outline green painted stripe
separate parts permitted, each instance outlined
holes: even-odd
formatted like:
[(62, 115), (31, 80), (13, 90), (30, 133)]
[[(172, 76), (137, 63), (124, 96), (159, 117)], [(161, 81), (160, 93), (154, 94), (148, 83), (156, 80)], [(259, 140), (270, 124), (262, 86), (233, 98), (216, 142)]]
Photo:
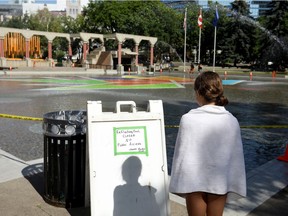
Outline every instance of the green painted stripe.
[(90, 80), (92, 79), (86, 80), (80, 80), (76, 79), (78, 80), (70, 79), (34, 79), (30, 81), (33, 81), (31, 82), (53, 83), (57, 83), (66, 84), (64, 83), (73, 84), (98, 84), (107, 83), (106, 81), (100, 80), (94, 79), (96, 80)]
[(69, 90), (86, 89), (154, 89), (173, 88), (179, 88), (179, 86), (172, 83), (162, 84), (156, 84), (138, 85), (115, 85), (107, 83), (106, 84), (100, 85), (85, 85), (77, 86), (61, 87), (57, 87), (52, 89), (61, 90)]
[(90, 79), (88, 80), (70, 79), (0, 79), (0, 80), (9, 81), (29, 82), (38, 83), (49, 83), (66, 84), (87, 84), (85, 85), (94, 84), (104, 84), (108, 82), (104, 80), (99, 80), (95, 79), (95, 80)]

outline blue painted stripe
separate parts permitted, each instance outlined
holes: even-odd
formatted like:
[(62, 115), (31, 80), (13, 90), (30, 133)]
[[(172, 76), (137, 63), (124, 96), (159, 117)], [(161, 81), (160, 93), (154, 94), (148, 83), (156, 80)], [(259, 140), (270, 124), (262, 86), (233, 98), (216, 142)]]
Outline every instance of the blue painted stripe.
[(225, 85), (233, 85), (243, 82), (243, 80), (222, 80), (222, 84)]

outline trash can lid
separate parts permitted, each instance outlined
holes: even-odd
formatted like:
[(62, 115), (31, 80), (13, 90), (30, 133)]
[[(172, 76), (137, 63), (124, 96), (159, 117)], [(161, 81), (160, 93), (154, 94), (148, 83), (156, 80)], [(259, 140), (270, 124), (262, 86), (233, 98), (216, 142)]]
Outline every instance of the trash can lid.
[(49, 135), (67, 135), (69, 136), (79, 134), (85, 134), (86, 132), (87, 112), (83, 110), (72, 110), (64, 111), (63, 110), (59, 111), (51, 112), (44, 114), (43, 119), (43, 128), (44, 134)]

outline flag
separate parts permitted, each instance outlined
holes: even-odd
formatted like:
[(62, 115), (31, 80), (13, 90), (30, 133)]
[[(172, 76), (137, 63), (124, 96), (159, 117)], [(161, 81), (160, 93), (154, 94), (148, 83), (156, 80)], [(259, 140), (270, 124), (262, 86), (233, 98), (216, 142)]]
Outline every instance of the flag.
[(213, 26), (216, 27), (217, 27), (218, 22), (219, 18), (219, 16), (218, 11), (216, 6), (215, 15), (215, 16), (213, 20)]
[(183, 25), (183, 29), (186, 30), (186, 25), (187, 11), (187, 7), (185, 10), (184, 20)]
[(200, 7), (200, 9), (198, 19), (198, 25), (201, 29), (202, 27), (202, 11)]

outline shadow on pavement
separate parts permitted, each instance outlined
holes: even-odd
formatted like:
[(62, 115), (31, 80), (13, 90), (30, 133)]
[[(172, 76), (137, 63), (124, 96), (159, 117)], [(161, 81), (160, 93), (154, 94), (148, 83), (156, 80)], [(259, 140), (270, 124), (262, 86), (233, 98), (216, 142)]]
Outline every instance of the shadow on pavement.
[[(44, 175), (43, 170), (44, 172), (44, 167), (43, 163), (40, 163), (31, 165), (25, 167), (22, 171), (23, 176), (25, 177), (41, 197), (42, 197), (43, 201), (45, 200), (43, 198), (44, 194), (44, 190), (45, 182)], [(80, 216), (78, 215), (85, 216), (90, 216), (90, 207), (82, 207), (78, 208), (66, 208), (66, 209), (69, 213), (72, 216)], [(55, 208), (62, 208), (60, 207), (56, 207), (55, 205)]]
[(27, 179), (38, 193), (40, 195), (43, 197), (44, 191), (44, 180), (43, 169), (44, 171), (43, 163), (39, 163), (37, 164), (30, 165), (26, 167), (22, 170), (22, 172), (23, 176)]

